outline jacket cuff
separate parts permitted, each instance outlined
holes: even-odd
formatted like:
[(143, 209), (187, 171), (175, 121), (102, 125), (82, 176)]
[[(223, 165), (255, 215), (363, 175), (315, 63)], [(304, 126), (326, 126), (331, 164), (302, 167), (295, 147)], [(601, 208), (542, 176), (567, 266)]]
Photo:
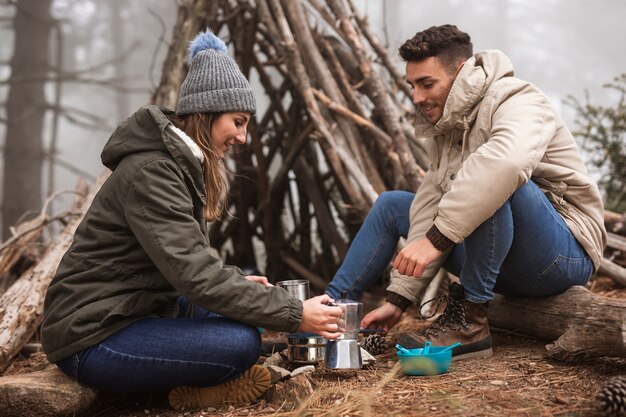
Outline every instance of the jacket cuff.
[(398, 307), (403, 311), (407, 309), (412, 303), (410, 300), (394, 292), (388, 291), (387, 290), (387, 294), (386, 301)]
[(436, 249), (444, 253), (448, 248), (455, 243), (447, 237), (442, 233), (439, 230), (434, 224), (426, 233), (426, 237)]

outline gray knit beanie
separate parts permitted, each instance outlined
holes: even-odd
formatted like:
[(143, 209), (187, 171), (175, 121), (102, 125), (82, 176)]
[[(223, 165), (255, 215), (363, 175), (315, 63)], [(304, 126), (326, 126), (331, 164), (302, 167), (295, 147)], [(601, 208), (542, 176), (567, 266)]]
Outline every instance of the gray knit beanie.
[(240, 111), (254, 113), (256, 109), (256, 102), (250, 84), (241, 72), (236, 62), (228, 56), (226, 44), (208, 29), (204, 32), (200, 32), (189, 45), (189, 71), (182, 85), (176, 110), (176, 115), (183, 115), (193, 113), (207, 113)]

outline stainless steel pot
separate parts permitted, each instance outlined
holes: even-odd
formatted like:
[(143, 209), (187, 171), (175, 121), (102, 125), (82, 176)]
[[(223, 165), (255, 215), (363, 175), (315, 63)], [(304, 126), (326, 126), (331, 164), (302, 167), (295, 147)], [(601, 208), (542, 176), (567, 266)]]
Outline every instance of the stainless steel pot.
[(327, 340), (323, 337), (312, 333), (298, 333), (288, 335), (288, 348), (289, 358), (293, 363), (308, 364), (314, 364), (318, 362), (323, 361), (325, 357), (326, 345)]

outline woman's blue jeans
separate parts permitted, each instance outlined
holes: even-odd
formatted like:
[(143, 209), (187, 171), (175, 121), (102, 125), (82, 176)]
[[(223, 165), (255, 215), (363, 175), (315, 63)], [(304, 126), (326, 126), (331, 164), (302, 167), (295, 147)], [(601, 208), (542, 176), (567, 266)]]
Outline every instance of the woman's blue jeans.
[(180, 297), (179, 302), (181, 317), (173, 318), (148, 318), (140, 320), (124, 328), (100, 343), (56, 363), (61, 370), (81, 383), (102, 390), (114, 392), (136, 392), (168, 389), (179, 386), (208, 386), (215, 385), (234, 379), (255, 364), (261, 352), (261, 339), (257, 328), (218, 315), (197, 306), (192, 306), (186, 298)]
[[(525, 296), (548, 296), (560, 293), (575, 285), (584, 285), (595, 271), (588, 255), (576, 240), (559, 214), (535, 183), (529, 181), (514, 192), (504, 205), (462, 242), (456, 245), (445, 260), (444, 268), (460, 278), (467, 299), (474, 302), (482, 302), (492, 300), (494, 291), (508, 295)], [(325, 292), (337, 299), (344, 290), (350, 299), (360, 299), (362, 292), (377, 280), (393, 258), (398, 239), (407, 236), (409, 225), (409, 211), (414, 194), (402, 191), (391, 191), (380, 194), (351, 245), (345, 259)]]

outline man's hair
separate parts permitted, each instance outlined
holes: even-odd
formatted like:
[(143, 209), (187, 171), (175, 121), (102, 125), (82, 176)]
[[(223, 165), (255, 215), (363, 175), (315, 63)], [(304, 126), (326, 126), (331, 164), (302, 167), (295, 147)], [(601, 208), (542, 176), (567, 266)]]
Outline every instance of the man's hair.
[(466, 60), (473, 55), (473, 47), (468, 34), (460, 30), (454, 25), (445, 24), (447, 25), (434, 26), (418, 33), (410, 39), (405, 42), (399, 49), (399, 53), (402, 59), (406, 61), (420, 61), (429, 57), (437, 57), (445, 68), (450, 72), (454, 71), (458, 63)]

